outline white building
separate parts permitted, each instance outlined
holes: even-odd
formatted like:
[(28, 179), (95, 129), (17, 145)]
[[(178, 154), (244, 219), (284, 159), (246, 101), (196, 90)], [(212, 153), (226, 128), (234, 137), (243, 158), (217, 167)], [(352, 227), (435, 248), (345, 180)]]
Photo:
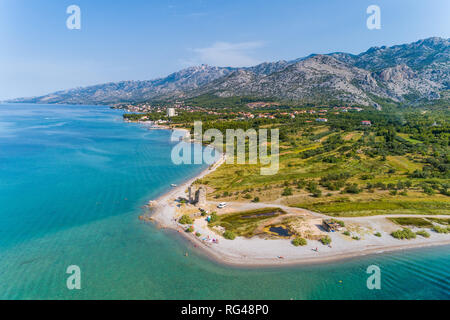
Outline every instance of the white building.
[(175, 108), (167, 108), (167, 115), (168, 117), (172, 117), (176, 116)]

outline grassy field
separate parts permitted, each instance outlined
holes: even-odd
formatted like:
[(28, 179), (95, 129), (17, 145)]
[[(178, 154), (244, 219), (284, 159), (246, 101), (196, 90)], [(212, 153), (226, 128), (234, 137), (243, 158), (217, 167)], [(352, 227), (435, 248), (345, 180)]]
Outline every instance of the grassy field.
[(431, 228), (433, 227), (433, 223), (432, 223), (426, 219), (422, 218), (407, 218), (401, 217), (403, 218), (389, 218), (391, 221), (401, 226), (410, 226), (426, 228)]
[(399, 200), (386, 198), (384, 199), (376, 199), (369, 201), (350, 201), (346, 199), (345, 200), (327, 201), (308, 203), (299, 203), (294, 206), (304, 208), (314, 211), (337, 217), (366, 216), (380, 215), (397, 214), (425, 214), (434, 215), (449, 214), (450, 210), (450, 202), (446, 199), (439, 199), (432, 201), (417, 201), (417, 199), (413, 199), (407, 198), (403, 200)]
[(444, 225), (450, 225), (450, 218), (427, 218), (427, 220), (432, 221), (432, 222)]
[[(367, 156), (364, 151), (366, 142), (379, 137), (357, 131), (351, 132), (341, 132), (320, 126), (308, 133), (301, 131), (290, 137), (290, 143), (284, 143), (280, 149), (280, 162), (278, 174), (271, 176), (260, 175), (260, 165), (222, 165), (218, 170), (197, 182), (209, 186), (209, 197), (226, 201), (250, 201), (257, 198), (261, 201), (270, 202), (276, 201), (283, 204), (304, 208), (334, 216), (350, 216), (396, 214), (450, 214), (450, 197), (438, 193), (432, 194), (424, 194), (422, 185), (426, 179), (409, 177), (414, 171), (423, 169), (424, 165), (423, 157), (419, 154), (389, 155), (384, 158)], [(347, 175), (338, 188), (321, 183), (322, 178), (343, 173)], [(321, 150), (333, 136), (342, 138), (337, 147), (315, 154), (316, 150)], [(346, 186), (357, 184), (357, 193), (346, 192)], [(307, 186), (311, 183), (316, 184), (316, 188), (319, 192), (312, 192)], [(441, 184), (449, 182), (444, 179), (434, 179), (434, 183)], [(408, 183), (408, 188), (402, 185)], [(312, 156), (305, 156), (308, 152)]]
[(229, 214), (219, 215), (216, 221), (210, 224), (210, 227), (220, 226), (233, 233), (238, 236), (248, 237), (249, 238), (255, 235), (255, 231), (261, 223), (267, 220), (272, 219), (281, 215), (285, 214), (285, 212), (278, 208), (263, 208), (265, 209), (260, 209)]
[(408, 141), (409, 142), (413, 143), (414, 144), (420, 144), (424, 142), (411, 138), (409, 134), (400, 133), (399, 136)]

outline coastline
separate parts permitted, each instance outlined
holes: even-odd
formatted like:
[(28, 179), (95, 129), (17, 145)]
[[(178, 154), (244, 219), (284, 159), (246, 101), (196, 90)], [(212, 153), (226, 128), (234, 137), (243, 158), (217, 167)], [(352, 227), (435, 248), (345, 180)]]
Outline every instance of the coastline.
[[(213, 172), (225, 162), (225, 157), (223, 153), (216, 162), (197, 175), (162, 195), (151, 203), (151, 213), (140, 217), (141, 220), (155, 222), (162, 229), (168, 229), (176, 232), (193, 245), (193, 249), (199, 249), (209, 258), (221, 264), (244, 267), (256, 267), (289, 266), (311, 264), (319, 264), (370, 255), (435, 246), (450, 245), (450, 236), (443, 234), (434, 234), (428, 239), (420, 237), (410, 240), (398, 240), (391, 237), (389, 233), (383, 231), (383, 237), (379, 238), (372, 235), (365, 237), (359, 241), (350, 241), (340, 234), (332, 234), (333, 246), (327, 247), (312, 241), (305, 247), (294, 247), (289, 240), (283, 239), (272, 240), (257, 238), (250, 239), (239, 237), (234, 240), (227, 240), (208, 228), (205, 219), (196, 219), (193, 226), (195, 230), (201, 231), (202, 235), (218, 238), (218, 243), (204, 242), (192, 233), (185, 232), (184, 227), (177, 222), (177, 204), (175, 200), (181, 197), (185, 198), (188, 187), (195, 181)], [(370, 217), (342, 218), (347, 221), (362, 220), (377, 224), (384, 216), (372, 216)], [(296, 210), (300, 214), (311, 215), (318, 218), (326, 216), (307, 210), (289, 207), (289, 210)], [(242, 206), (263, 207), (286, 207), (274, 204), (260, 203), (256, 205), (242, 204)], [(180, 127), (174, 130), (185, 130)], [(207, 201), (215, 206), (215, 202)], [(319, 251), (314, 251), (316, 247)]]

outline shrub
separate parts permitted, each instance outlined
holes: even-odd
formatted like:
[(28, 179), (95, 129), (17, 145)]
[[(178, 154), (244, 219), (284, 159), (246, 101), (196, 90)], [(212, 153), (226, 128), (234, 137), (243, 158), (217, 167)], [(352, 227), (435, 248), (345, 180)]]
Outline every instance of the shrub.
[(381, 233), (379, 232), (375, 233), (374, 235), (378, 237), (382, 237)]
[(297, 247), (298, 246), (306, 246), (307, 244), (307, 240), (303, 238), (297, 237), (299, 238), (296, 238), (292, 240), (292, 244)]
[(247, 193), (244, 197), (246, 199), (250, 199), (253, 197), (251, 195)]
[(323, 245), (327, 245), (331, 244), (332, 240), (329, 236), (326, 236), (324, 237), (319, 240)]
[(313, 181), (311, 181), (310, 183), (309, 181), (307, 188), (306, 188), (308, 192), (314, 193), (318, 191), (319, 190), (318, 187), (317, 183)]
[(260, 198), (259, 197), (255, 197), (252, 201), (252, 202), (256, 203), (260, 202)]
[(416, 238), (416, 234), (408, 228), (403, 228), (402, 230), (398, 230), (394, 232), (391, 233), (391, 236), (397, 239), (402, 239), (400, 240), (409, 239), (414, 239)]
[(190, 216), (186, 214), (184, 215), (180, 218), (179, 223), (185, 225), (192, 224), (193, 222), (193, 221), (190, 217)]
[(215, 222), (218, 220), (218, 217), (216, 213), (214, 211), (210, 216), (210, 223), (214, 223)]
[(302, 189), (306, 186), (306, 182), (304, 180), (300, 180), (298, 181), (297, 182), (297, 186), (296, 184), (297, 189)]
[(292, 189), (288, 187), (286, 187), (283, 192), (282, 195), (283, 196), (289, 196), (293, 194), (292, 191)]
[(198, 237), (202, 236), (200, 235), (202, 234), (198, 232), (197, 231), (195, 235)]
[(226, 239), (230, 240), (234, 240), (236, 237), (236, 235), (231, 231), (228, 230), (224, 232), (223, 237)]
[(423, 192), (428, 195), (434, 195), (435, 193), (435, 192), (431, 187), (427, 186), (423, 186)]
[(349, 185), (345, 188), (344, 192), (346, 193), (355, 194), (357, 194), (361, 192), (361, 190), (356, 183), (353, 184)]
[(432, 229), (434, 231), (438, 233), (443, 233), (445, 234), (449, 232), (450, 231), (446, 228), (436, 225), (434, 225)]
[(343, 232), (344, 235), (349, 236), (351, 235), (349, 231), (347, 231)]
[(192, 233), (194, 230), (193, 226), (189, 226), (186, 230), (187, 233)]
[(312, 195), (312, 196), (316, 198), (320, 198), (322, 196), (322, 192), (321, 190), (317, 190), (313, 192)]
[(358, 236), (353, 236), (352, 239), (355, 240), (360, 240), (362, 239)]
[(430, 236), (430, 235), (427, 231), (423, 230), (419, 230), (421, 231), (417, 231), (416, 234), (426, 238), (429, 238)]

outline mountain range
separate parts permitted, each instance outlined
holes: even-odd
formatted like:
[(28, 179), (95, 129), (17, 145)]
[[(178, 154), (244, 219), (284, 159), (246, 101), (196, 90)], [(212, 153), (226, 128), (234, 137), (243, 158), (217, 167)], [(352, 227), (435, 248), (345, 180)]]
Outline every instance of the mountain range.
[(123, 81), (61, 91), (38, 97), (16, 99), (8, 102), (64, 104), (110, 104), (133, 103), (155, 100), (174, 100), (190, 98), (206, 94), (221, 97), (243, 96), (315, 103), (319, 102), (340, 101), (354, 104), (373, 105), (382, 98), (399, 103), (415, 103), (439, 99), (443, 92), (450, 89), (450, 52), (449, 39), (434, 37), (412, 43), (393, 46), (373, 47), (358, 55), (340, 52), (325, 54), (316, 54), (290, 61), (267, 62), (251, 67), (240, 68), (208, 66), (204, 65), (187, 68), (163, 78), (143, 81)]

